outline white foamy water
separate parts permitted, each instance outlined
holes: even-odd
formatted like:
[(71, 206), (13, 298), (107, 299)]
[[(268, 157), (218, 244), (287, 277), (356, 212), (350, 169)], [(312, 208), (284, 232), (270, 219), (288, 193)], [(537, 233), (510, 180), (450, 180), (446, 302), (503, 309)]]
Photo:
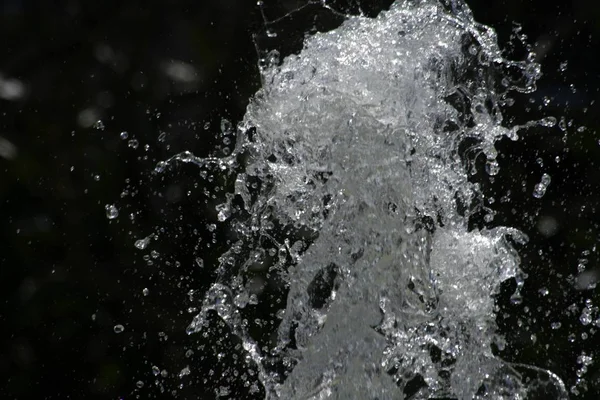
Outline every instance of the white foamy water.
[[(303, 51), (263, 69), (263, 85), (248, 107), (233, 155), (222, 159), (201, 159), (186, 153), (170, 159), (229, 169), (241, 158), (246, 159), (244, 171), (236, 177), (235, 194), (218, 207), (220, 223), (229, 225), (238, 242), (220, 258), (215, 281), (205, 296), (203, 308), (188, 328), (189, 334), (208, 329), (207, 312), (216, 312), (244, 342), (244, 349), (256, 365), (268, 399), (403, 399), (409, 382), (417, 382), (411, 398), (522, 399), (533, 390), (543, 390), (554, 398), (567, 398), (561, 380), (552, 373), (530, 366), (508, 364), (494, 355), (494, 349), (505, 346), (497, 331), (494, 298), (503, 282), (514, 277), (521, 286), (519, 259), (509, 241), (525, 241), (524, 234), (505, 226), (481, 231), (469, 229), (469, 215), (482, 207), (480, 190), (468, 178), (473, 156), (486, 157), (490, 176), (498, 173), (494, 143), (504, 136), (517, 140), (516, 129), (503, 126), (500, 107), (509, 91), (531, 92), (539, 75), (538, 64), (504, 60), (492, 30), (473, 21), (468, 7), (457, 1), (447, 8), (434, 1), (398, 2), (377, 18), (350, 17), (336, 30), (307, 37)], [(261, 346), (251, 333), (241, 311), (252, 297), (246, 284), (252, 264), (268, 262), (271, 273), (283, 278), (288, 292), (278, 308), (279, 324), (270, 344)], [(468, 139), (472, 149), (462, 159), (458, 150)], [(239, 209), (232, 202), (236, 197), (244, 204)], [(526, 384), (524, 376), (535, 376)]]

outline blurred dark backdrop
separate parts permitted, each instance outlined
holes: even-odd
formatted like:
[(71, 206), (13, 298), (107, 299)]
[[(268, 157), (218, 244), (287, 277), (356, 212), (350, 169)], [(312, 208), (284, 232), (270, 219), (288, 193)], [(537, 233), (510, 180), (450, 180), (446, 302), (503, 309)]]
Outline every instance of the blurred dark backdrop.
[[(247, 365), (237, 342), (184, 333), (211, 279), (210, 267), (227, 243), (226, 233), (210, 226), (217, 221), (215, 188), (232, 186), (223, 177), (203, 177), (190, 165), (161, 176), (151, 174), (157, 162), (186, 149), (198, 155), (223, 155), (230, 147), (219, 134), (224, 118), (234, 124), (242, 117), (249, 98), (259, 88), (258, 58), (262, 49), (277, 48), (285, 55), (300, 49), (304, 32), (331, 29), (343, 21), (339, 16), (315, 4), (286, 16), (305, 2), (299, 0), (265, 1), (262, 10), (252, 0), (149, 1), (9, 0), (0, 3), (0, 233), (0, 399), (160, 399), (261, 398), (255, 370)], [(599, 134), (600, 46), (600, 2), (586, 0), (553, 3), (541, 0), (470, 0), (476, 19), (497, 29), (501, 43), (507, 45), (517, 21), (536, 49), (544, 74), (534, 95), (515, 95), (515, 105), (505, 112), (516, 123), (551, 115), (564, 120), (563, 127), (527, 130), (519, 142), (501, 141), (500, 174), (492, 181), (481, 172), (477, 177), (497, 214), (494, 222), (474, 221), (475, 226), (504, 224), (520, 228), (530, 236), (530, 244), (519, 247), (527, 277), (522, 305), (500, 296), (498, 321), (510, 344), (501, 354), (504, 358), (551, 369), (573, 387), (573, 398), (600, 399), (600, 364), (598, 296), (598, 219), (595, 212), (600, 202)], [(553, 178), (545, 196), (537, 199), (531, 193), (544, 172)], [(364, 12), (373, 16), (391, 1), (365, 0), (361, 5)], [(357, 12), (356, 1), (331, 2), (343, 12)], [(145, 249), (135, 248), (134, 241), (152, 235), (157, 238)], [(584, 372), (582, 354), (594, 359)], [(262, 311), (257, 307), (247, 312), (259, 317)], [(111, 206), (118, 210), (118, 217), (110, 219)], [(216, 331), (228, 338), (225, 325)], [(592, 322), (579, 318), (588, 314)]]

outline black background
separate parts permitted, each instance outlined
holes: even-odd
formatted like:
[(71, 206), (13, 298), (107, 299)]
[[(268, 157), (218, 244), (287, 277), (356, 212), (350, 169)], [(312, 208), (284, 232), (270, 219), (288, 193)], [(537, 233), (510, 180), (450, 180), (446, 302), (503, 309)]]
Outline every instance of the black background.
[[(157, 162), (186, 149), (200, 156), (225, 154), (219, 133), (222, 117), (236, 123), (243, 115), (249, 98), (260, 85), (257, 48), (278, 48), (284, 55), (300, 49), (304, 31), (333, 29), (343, 19), (315, 4), (267, 26), (265, 20), (276, 20), (301, 5), (300, 1), (265, 2), (263, 12), (253, 1), (231, 0), (150, 2), (140, 1), (61, 1), (7, 0), (0, 4), (0, 338), (0, 399), (86, 399), (153, 398), (214, 399), (222, 386), (223, 398), (258, 398), (242, 382), (256, 382), (256, 376), (240, 376), (250, 368), (225, 327), (215, 321), (214, 339), (184, 332), (210, 280), (210, 267), (226, 245), (226, 232), (205, 228), (216, 221), (214, 187), (230, 190), (230, 182), (200, 177), (197, 170), (188, 165), (160, 177), (151, 173)], [(548, 368), (564, 378), (568, 387), (574, 385), (580, 352), (600, 358), (599, 337), (593, 325), (583, 326), (578, 319), (587, 298), (597, 306), (599, 290), (577, 290), (578, 265), (584, 257), (587, 271), (598, 271), (596, 208), (600, 199), (599, 136), (600, 94), (600, 3), (590, 0), (552, 3), (540, 0), (470, 0), (477, 21), (494, 26), (504, 47), (517, 21), (536, 47), (543, 74), (535, 94), (518, 96), (506, 115), (516, 123), (551, 115), (573, 121), (566, 134), (558, 128), (527, 130), (518, 142), (501, 141), (500, 174), (491, 181), (481, 172), (477, 177), (498, 213), (493, 223), (517, 227), (529, 234), (530, 244), (518, 248), (527, 274), (523, 304), (513, 305), (501, 295), (498, 322), (510, 345), (501, 355), (507, 359)], [(583, 376), (589, 388), (573, 398), (600, 399), (600, 360), (596, 360)], [(532, 196), (533, 188), (545, 171), (553, 177), (547, 193), (541, 200)], [(2, 88), (12, 78), (22, 83), (24, 92), (12, 99)], [(374, 15), (390, 1), (362, 1), (363, 12)], [(134, 241), (153, 233), (160, 235), (144, 252), (134, 248)], [(333, 5), (346, 12), (357, 12), (356, 3), (339, 1)], [(113, 203), (119, 210), (119, 218), (107, 220), (105, 207)], [(255, 318), (266, 312), (256, 307), (248, 311)], [(125, 332), (116, 335), (112, 327), (122, 323)], [(279, 35), (273, 39), (264, 34), (267, 28)], [(545, 96), (552, 99), (547, 107), (540, 107)], [(191, 374), (176, 376), (187, 365)], [(155, 377), (152, 366), (166, 372)], [(139, 141), (137, 148), (127, 144), (130, 139)], [(120, 139), (121, 131), (128, 131), (128, 140)], [(195, 258), (203, 258), (204, 268), (200, 268)], [(510, 191), (510, 201), (500, 201)]]

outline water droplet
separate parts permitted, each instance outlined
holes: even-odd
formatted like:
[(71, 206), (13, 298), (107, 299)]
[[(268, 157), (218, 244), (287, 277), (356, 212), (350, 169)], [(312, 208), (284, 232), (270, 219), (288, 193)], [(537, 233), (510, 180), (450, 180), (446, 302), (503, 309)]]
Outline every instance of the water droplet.
[(488, 160), (486, 164), (486, 173), (487, 171), (488, 175), (493, 176), (497, 175), (500, 169), (498, 162), (495, 160)]
[(137, 149), (139, 145), (139, 143), (137, 139), (130, 139), (128, 143), (128, 147), (135, 149)]
[(560, 329), (559, 328), (563, 325), (559, 322), (553, 322), (551, 324), (551, 328), (554, 330)]
[(159, 135), (157, 140), (160, 142), (164, 142), (166, 139), (167, 133), (165, 132), (161, 132)]
[(112, 220), (117, 218), (119, 214), (119, 212), (116, 206), (114, 205), (109, 204), (105, 205), (106, 214), (107, 218)]
[(551, 180), (550, 174), (544, 173), (541, 178), (541, 183), (547, 186), (548, 185), (550, 184)]
[(136, 382), (136, 387), (139, 389), (143, 388), (144, 384), (144, 382), (140, 380)]
[(231, 215), (229, 204), (225, 203), (216, 206), (216, 209), (218, 212), (217, 218), (219, 222), (223, 222), (228, 219)]
[(113, 327), (113, 331), (118, 334), (122, 333), (125, 329), (123, 325), (119, 324), (118, 324)]
[(154, 376), (158, 376), (160, 373), (160, 369), (156, 366), (152, 366), (152, 372)]
[(186, 377), (184, 376), (190, 375), (191, 372), (189, 366), (186, 366), (179, 372), (178, 377), (181, 378)]
[(549, 174), (545, 173), (544, 173), (541, 178), (541, 182), (535, 185), (533, 193), (533, 196), (537, 198), (541, 198), (545, 195), (547, 188), (551, 181), (551, 178)]
[(165, 161), (159, 161), (156, 165), (154, 170), (156, 173), (160, 173), (164, 172), (165, 168), (167, 164)]
[(557, 121), (555, 117), (550, 116), (542, 119), (539, 122), (541, 126), (548, 127), (552, 127), (556, 126)]
[(148, 296), (150, 292), (148, 288), (144, 288), (142, 291), (142, 292), (144, 296)]
[(561, 62), (559, 66), (559, 70), (562, 72), (566, 71), (568, 66), (568, 61), (565, 61)]
[(93, 124), (93, 128), (97, 130), (102, 130), (102, 132), (105, 128), (105, 127), (102, 120), (98, 120)]
[(592, 318), (589, 312), (589, 310), (585, 309), (582, 314), (581, 314), (579, 319), (582, 324), (584, 325), (588, 325), (592, 322)]
[(146, 248), (150, 242), (151, 238), (151, 236), (148, 236), (148, 237), (141, 239), (135, 241), (134, 245), (137, 249), (142, 250), (146, 249)]
[(567, 125), (566, 121), (564, 117), (561, 117), (559, 122), (558, 125), (560, 130), (564, 132), (565, 131), (567, 130)]
[(128, 139), (129, 135), (130, 134), (126, 131), (122, 131), (120, 134), (120, 138), (123, 140), (124, 140)]
[(199, 268), (203, 268), (204, 266), (204, 262), (202, 258), (198, 257), (195, 260), (195, 261)]

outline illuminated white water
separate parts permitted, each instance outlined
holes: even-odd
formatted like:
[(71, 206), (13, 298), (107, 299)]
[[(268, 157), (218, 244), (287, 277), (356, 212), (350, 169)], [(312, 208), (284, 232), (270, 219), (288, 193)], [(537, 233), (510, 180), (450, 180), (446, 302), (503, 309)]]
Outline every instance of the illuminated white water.
[[(191, 333), (207, 329), (207, 311), (215, 310), (240, 338), (259, 371), (269, 399), (401, 399), (405, 385), (419, 375), (423, 383), (414, 398), (443, 397), (505, 399), (524, 398), (533, 385), (546, 385), (555, 396), (566, 397), (561, 381), (550, 372), (505, 363), (493, 354), (493, 346), (504, 346), (496, 331), (494, 297), (503, 281), (519, 277), (518, 257), (507, 240), (525, 240), (522, 234), (510, 227), (481, 231), (468, 229), (469, 213), (481, 206), (478, 186), (468, 181), (469, 161), (459, 157), (459, 147), (467, 138), (477, 144), (469, 154), (487, 158), (489, 174), (497, 173), (495, 142), (505, 135), (516, 140), (516, 128), (503, 128), (499, 107), (509, 90), (532, 91), (540, 71), (535, 63), (503, 60), (492, 29), (474, 23), (467, 7), (456, 1), (449, 10), (434, 1), (398, 2), (377, 18), (351, 17), (338, 29), (307, 38), (303, 51), (263, 70), (264, 84), (247, 109), (233, 156), (223, 159), (198, 159), (187, 153), (172, 160), (230, 168), (239, 156), (247, 159), (245, 171), (237, 176), (235, 193), (245, 204), (237, 211), (230, 201), (219, 207), (219, 219), (233, 228), (240, 242), (221, 257), (217, 280), (205, 296), (204, 307), (187, 330)], [(275, 245), (271, 269), (285, 277), (289, 292), (282, 306), (275, 344), (261, 348), (250, 334), (240, 312), (249, 297), (245, 284), (249, 267)], [(310, 242), (285, 236), (274, 224), (314, 233)], [(286, 377), (267, 366), (279, 362), (290, 371)], [(519, 371), (538, 374), (531, 384), (525, 385)]]

